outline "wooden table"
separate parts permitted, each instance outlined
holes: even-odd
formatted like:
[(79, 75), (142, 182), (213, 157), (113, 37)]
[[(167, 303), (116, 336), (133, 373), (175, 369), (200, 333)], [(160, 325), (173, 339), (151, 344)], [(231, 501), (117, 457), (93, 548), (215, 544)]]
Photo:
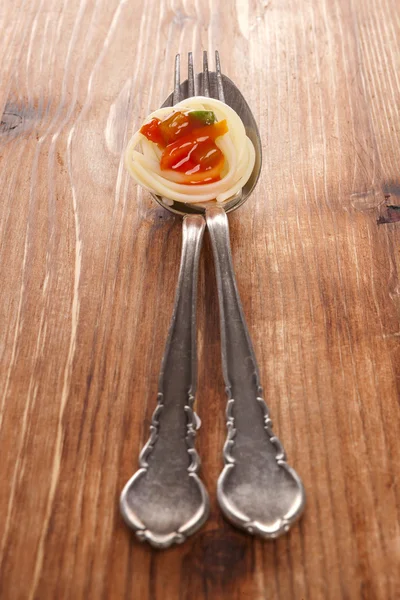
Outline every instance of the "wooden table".
[[(384, 600), (400, 599), (400, 411), (400, 172), (400, 13), (398, 0), (258, 0), (233, 2), (162, 0), (4, 0), (1, 5), (0, 170), (1, 315), (0, 494), (0, 597), (5, 600), (101, 599)], [(203, 424), (197, 439), (203, 478), (211, 494), (212, 513), (206, 526), (182, 546), (161, 553), (139, 543), (123, 523), (118, 510), (119, 490), (137, 467), (137, 453), (146, 439), (156, 398), (158, 372), (171, 312), (180, 254), (181, 222), (152, 202), (148, 194), (135, 186), (123, 167), (123, 148), (140, 122), (171, 91), (174, 53), (194, 50), (198, 69), (202, 50), (219, 48), (224, 72), (242, 88), (260, 126), (264, 147), (263, 173), (252, 200), (230, 218), (233, 252), (239, 287), (258, 358), (268, 404), (291, 463), (302, 476), (309, 498), (305, 515), (287, 536), (272, 542), (247, 537), (223, 521), (215, 501), (215, 483), (221, 468), (221, 450), (226, 436), (216, 293), (209, 237), (201, 257), (199, 303), (199, 378), (197, 409)]]

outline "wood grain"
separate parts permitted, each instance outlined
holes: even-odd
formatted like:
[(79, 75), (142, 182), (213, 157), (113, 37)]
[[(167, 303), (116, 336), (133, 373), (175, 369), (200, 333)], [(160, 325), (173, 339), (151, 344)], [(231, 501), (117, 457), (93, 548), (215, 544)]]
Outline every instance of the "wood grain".
[[(0, 259), (1, 263), (0, 538), (0, 597), (8, 600), (81, 599), (169, 599), (388, 600), (400, 598), (400, 410), (400, 224), (395, 222), (400, 198), (400, 13), (398, 0), (239, 0), (226, 2), (167, 0), (6, 0), (1, 4), (0, 75)], [(196, 443), (203, 460), (202, 475), (212, 495), (212, 515), (204, 529), (182, 546), (160, 553), (137, 543), (117, 512), (120, 489), (137, 465), (137, 453), (146, 439), (156, 396), (158, 371), (171, 312), (180, 251), (180, 222), (151, 202), (149, 195), (134, 186), (123, 168), (122, 151), (132, 132), (149, 111), (158, 107), (171, 88), (174, 53), (193, 50), (199, 62), (201, 50), (219, 48), (224, 72), (241, 87), (259, 123), (264, 146), (263, 174), (253, 199), (230, 218), (234, 264), (276, 431), (306, 486), (309, 501), (304, 519), (285, 537), (270, 543), (244, 536), (224, 522), (215, 504), (215, 488), (225, 431), (216, 292), (209, 239), (205, 243), (200, 272), (198, 411), (204, 423)]]

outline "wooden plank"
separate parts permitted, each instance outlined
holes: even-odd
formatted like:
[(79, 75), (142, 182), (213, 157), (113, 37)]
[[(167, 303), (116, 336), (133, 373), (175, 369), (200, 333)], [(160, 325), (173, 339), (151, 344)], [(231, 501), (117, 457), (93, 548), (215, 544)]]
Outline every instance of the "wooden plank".
[[(399, 445), (400, 343), (399, 225), (395, 206), (399, 205), (400, 12), (397, 0), (334, 0), (219, 2), (69, 0), (4, 1), (1, 8), (0, 163), (1, 359), (0, 468), (0, 597), (13, 599), (87, 598), (196, 599), (393, 599), (399, 597), (400, 535)], [(171, 90), (174, 53), (193, 51), (199, 68), (201, 51), (219, 49), (224, 72), (239, 85), (259, 121), (264, 147), (263, 173), (255, 195), (230, 219), (234, 264), (276, 431), (306, 486), (309, 501), (304, 519), (285, 537), (271, 543), (247, 537), (223, 521), (215, 502), (215, 483), (220, 470), (225, 431), (216, 294), (210, 244), (206, 238), (200, 269), (198, 410), (203, 422), (197, 445), (203, 461), (202, 474), (212, 497), (212, 514), (205, 528), (182, 546), (160, 553), (138, 543), (123, 524), (117, 508), (120, 490), (137, 465), (137, 453), (146, 439), (156, 396), (158, 371), (172, 307), (180, 250), (180, 222), (151, 202), (149, 195), (133, 185), (123, 167), (122, 150), (137, 125)]]

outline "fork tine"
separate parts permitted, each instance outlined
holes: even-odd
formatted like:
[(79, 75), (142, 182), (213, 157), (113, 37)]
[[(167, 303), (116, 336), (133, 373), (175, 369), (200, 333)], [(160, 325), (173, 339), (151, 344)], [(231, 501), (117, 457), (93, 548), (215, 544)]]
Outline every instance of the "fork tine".
[(177, 104), (180, 100), (180, 54), (177, 54), (175, 58), (175, 63), (174, 82), (173, 103), (173, 105)]
[(194, 79), (193, 60), (193, 56), (192, 52), (189, 52), (188, 55), (188, 97), (192, 97), (195, 96), (195, 86)]
[(202, 80), (203, 88), (203, 96), (208, 97), (209, 97), (210, 94), (209, 89), (209, 77), (208, 64), (207, 51), (203, 51), (203, 76)]
[(217, 86), (218, 99), (223, 102), (225, 102), (224, 92), (223, 85), (221, 67), (219, 55), (219, 51), (215, 51), (216, 70)]

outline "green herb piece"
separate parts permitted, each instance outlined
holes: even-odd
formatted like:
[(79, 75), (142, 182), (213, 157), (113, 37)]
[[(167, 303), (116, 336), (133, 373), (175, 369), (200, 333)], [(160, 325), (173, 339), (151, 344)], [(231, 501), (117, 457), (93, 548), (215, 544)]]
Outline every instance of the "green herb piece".
[(199, 126), (210, 125), (214, 124), (217, 120), (215, 115), (213, 111), (198, 110), (196, 111), (191, 111), (187, 114), (192, 121), (197, 121), (199, 124)]

